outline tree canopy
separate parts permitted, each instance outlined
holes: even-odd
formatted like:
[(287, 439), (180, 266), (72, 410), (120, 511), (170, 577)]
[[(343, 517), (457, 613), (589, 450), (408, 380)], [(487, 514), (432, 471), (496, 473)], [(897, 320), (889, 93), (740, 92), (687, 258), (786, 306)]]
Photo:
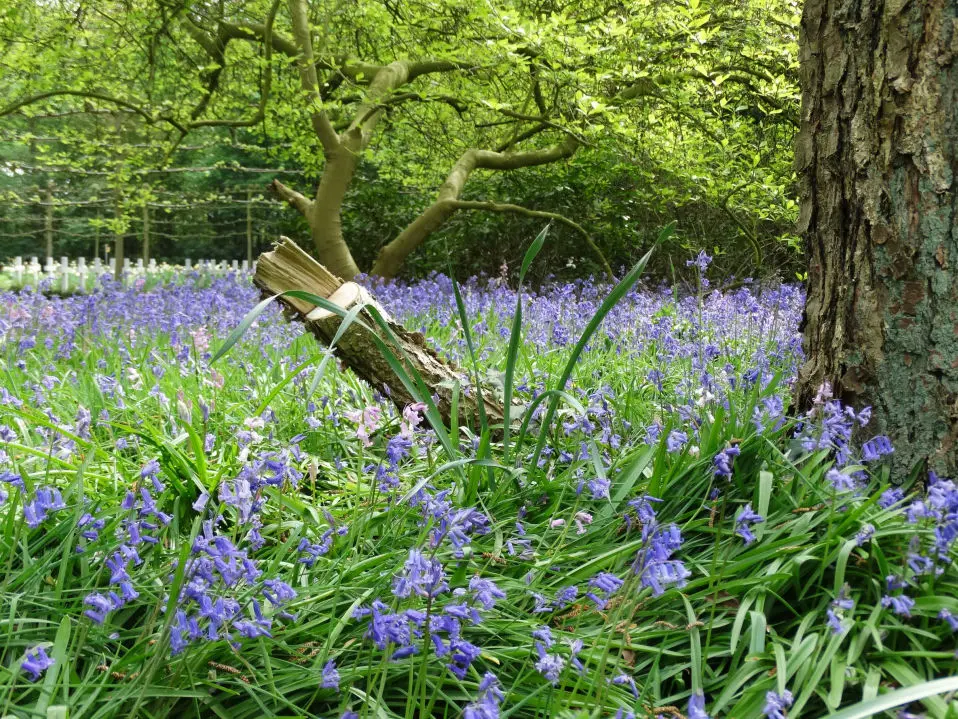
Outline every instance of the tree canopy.
[[(110, 196), (112, 231), (121, 232), (164, 192), (223, 195), (228, 166), (289, 171), (241, 175), (243, 187), (266, 184), (307, 220), (292, 229), (309, 230), (320, 259), (344, 277), (363, 269), (390, 276), (437, 231), (446, 232), (468, 253), (478, 222), (517, 223), (554, 219), (564, 230), (564, 252), (598, 270), (633, 258), (661, 221), (679, 219), (678, 240), (694, 251), (706, 241), (744, 272), (773, 256), (773, 265), (786, 263), (795, 213), (790, 156), (795, 117), (798, 3), (782, 0), (563, 3), (504, 0), (489, 2), (375, 0), (176, 2), (153, 0), (42, 3), (14, 0), (0, 17), (4, 70), (0, 82), (0, 128), (7, 144), (5, 168), (34, 175), (39, 188), (56, 170), (58, 184), (88, 198)], [(219, 167), (218, 172), (190, 176), (190, 168)]]

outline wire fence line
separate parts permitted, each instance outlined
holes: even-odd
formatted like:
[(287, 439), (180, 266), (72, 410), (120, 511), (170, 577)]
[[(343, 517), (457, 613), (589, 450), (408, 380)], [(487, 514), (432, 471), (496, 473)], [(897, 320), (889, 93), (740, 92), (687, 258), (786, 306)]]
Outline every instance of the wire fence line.
[[(10, 264), (0, 266), (1, 287), (5, 284), (13, 288), (38, 287), (43, 286), (63, 292), (88, 292), (93, 290), (104, 277), (116, 277), (116, 259), (104, 261), (97, 257), (90, 262), (84, 257), (73, 258), (61, 257), (58, 263), (48, 256), (42, 265), (37, 255), (26, 259), (18, 255)], [(146, 262), (141, 258), (134, 260), (125, 257), (119, 279), (125, 285), (148, 279), (178, 279), (186, 275), (197, 274), (208, 276), (222, 276), (230, 273), (251, 274), (255, 269), (255, 263), (251, 264), (246, 260), (213, 260), (185, 258), (182, 264), (158, 263), (152, 259)]]

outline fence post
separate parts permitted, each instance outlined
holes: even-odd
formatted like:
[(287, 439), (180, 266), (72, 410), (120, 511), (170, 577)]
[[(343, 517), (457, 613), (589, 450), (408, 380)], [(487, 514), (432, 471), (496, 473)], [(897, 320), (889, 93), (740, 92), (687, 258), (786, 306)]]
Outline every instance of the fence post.
[(142, 257), (143, 261), (148, 261), (150, 258), (150, 222), (149, 205), (145, 202), (143, 206), (143, 234)]
[(122, 275), (124, 267), (124, 235), (122, 229), (122, 207), (120, 194), (117, 192), (115, 204), (115, 214), (117, 222), (117, 228), (115, 236), (114, 267), (114, 279), (117, 281), (122, 281)]
[(247, 263), (252, 264), (253, 248), (252, 209), (252, 190), (248, 188), (247, 193), (246, 220), (247, 257)]
[(52, 263), (53, 253), (53, 185), (52, 181), (48, 183), (45, 195), (46, 208), (45, 217), (45, 254), (48, 261)]

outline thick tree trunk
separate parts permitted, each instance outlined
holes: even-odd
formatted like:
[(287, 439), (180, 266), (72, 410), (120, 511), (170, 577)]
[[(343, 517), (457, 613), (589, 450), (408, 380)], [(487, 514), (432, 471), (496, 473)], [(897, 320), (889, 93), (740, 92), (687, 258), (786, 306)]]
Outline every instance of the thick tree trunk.
[(795, 153), (801, 185), (801, 220), (809, 261), (808, 294), (803, 328), (807, 358), (800, 372), (797, 393), (799, 406), (808, 407), (822, 382), (831, 382), (836, 396), (856, 407), (871, 405), (875, 416), (869, 431), (889, 434), (895, 446), (894, 465), (899, 477), (920, 462), (937, 471), (953, 475), (958, 469), (958, 198), (954, 175), (958, 167), (958, 0), (806, 0), (801, 39), (802, 123)]
[[(259, 256), (253, 280), (265, 295), (271, 296), (290, 290), (301, 290), (326, 298), (348, 311), (360, 303), (376, 306), (385, 318), (389, 317), (362, 288), (351, 282), (344, 283), (289, 239), (283, 237), (273, 250)], [(449, 423), (453, 413), (454, 387), (467, 379), (455, 366), (444, 361), (426, 345), (422, 334), (410, 332), (389, 319), (388, 326), (397, 343), (393, 341), (368, 312), (362, 309), (357, 318), (374, 331), (377, 338), (393, 351), (411, 376), (413, 372), (421, 376), (433, 397), (437, 398), (437, 406), (444, 422)], [(341, 335), (335, 348), (343, 363), (376, 388), (385, 392), (400, 410), (418, 400), (404, 385), (385, 357), (371, 331), (357, 324), (350, 325)], [(338, 332), (342, 320), (340, 316), (297, 298), (286, 297), (279, 300), (300, 319), (317, 339), (328, 345)], [(461, 391), (458, 396), (458, 418), (460, 425), (476, 423), (479, 415), (478, 393), (473, 391), (467, 396)], [(490, 423), (501, 425), (504, 419), (503, 408), (486, 390), (483, 394), (485, 412)]]

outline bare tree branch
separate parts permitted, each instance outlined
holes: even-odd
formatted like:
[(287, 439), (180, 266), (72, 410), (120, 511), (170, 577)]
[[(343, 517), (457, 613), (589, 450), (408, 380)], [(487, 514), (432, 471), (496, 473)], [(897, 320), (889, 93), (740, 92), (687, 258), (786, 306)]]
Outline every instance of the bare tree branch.
[(459, 200), (449, 202), (453, 208), (459, 210), (475, 210), (502, 213), (513, 213), (531, 217), (553, 220), (569, 227), (580, 233), (610, 279), (614, 277), (612, 269), (606, 258), (587, 230), (577, 223), (561, 214), (545, 211), (534, 210), (510, 203), (499, 203), (488, 201), (465, 201)]
[(310, 212), (313, 202), (298, 192), (285, 185), (278, 180), (274, 179), (266, 188), (305, 216)]

